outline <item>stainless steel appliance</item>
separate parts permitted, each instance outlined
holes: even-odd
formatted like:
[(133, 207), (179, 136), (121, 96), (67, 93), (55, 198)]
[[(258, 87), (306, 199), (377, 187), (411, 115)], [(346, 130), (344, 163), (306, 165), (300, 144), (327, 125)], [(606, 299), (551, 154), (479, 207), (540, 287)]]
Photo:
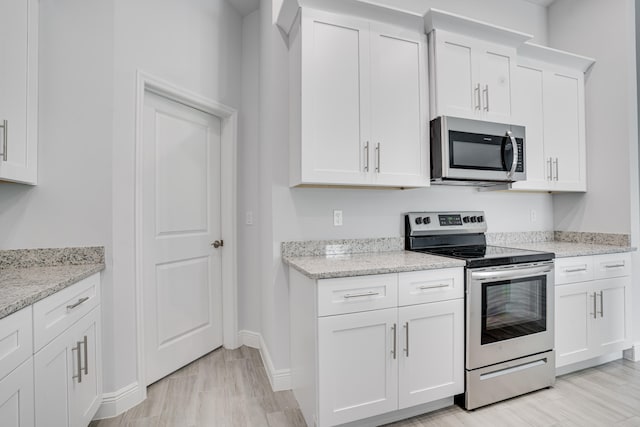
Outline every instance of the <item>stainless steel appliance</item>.
[(430, 126), (431, 136), (431, 179), (433, 183), (462, 185), (487, 186), (518, 181), (526, 179), (525, 159), (526, 153), (525, 128), (520, 126), (443, 116), (432, 119)]
[(465, 295), (465, 393), (457, 400), (468, 410), (553, 385), (555, 381), (554, 326), (554, 296), (553, 253), (540, 252), (486, 245), (486, 223), (484, 212), (414, 212), (405, 215), (405, 249), (466, 260)]

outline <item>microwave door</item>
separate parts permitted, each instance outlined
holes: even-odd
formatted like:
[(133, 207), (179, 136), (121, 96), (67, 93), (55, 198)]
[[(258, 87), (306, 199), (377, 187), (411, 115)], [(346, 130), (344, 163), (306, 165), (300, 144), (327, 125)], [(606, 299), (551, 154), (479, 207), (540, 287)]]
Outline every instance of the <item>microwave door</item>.
[(448, 178), (455, 179), (484, 180), (507, 180), (505, 163), (508, 162), (510, 167), (513, 160), (513, 145), (509, 139), (502, 136), (453, 131), (449, 131), (449, 144)]

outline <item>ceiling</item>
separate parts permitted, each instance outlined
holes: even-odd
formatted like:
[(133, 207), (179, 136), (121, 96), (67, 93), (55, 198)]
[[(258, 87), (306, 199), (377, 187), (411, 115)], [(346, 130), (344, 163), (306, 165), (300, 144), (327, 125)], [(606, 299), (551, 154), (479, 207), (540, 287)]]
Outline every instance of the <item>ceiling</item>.
[(227, 0), (243, 17), (258, 9), (260, 1), (258, 0)]
[(548, 6), (554, 2), (556, 0), (525, 0), (539, 5), (546, 6), (544, 7)]

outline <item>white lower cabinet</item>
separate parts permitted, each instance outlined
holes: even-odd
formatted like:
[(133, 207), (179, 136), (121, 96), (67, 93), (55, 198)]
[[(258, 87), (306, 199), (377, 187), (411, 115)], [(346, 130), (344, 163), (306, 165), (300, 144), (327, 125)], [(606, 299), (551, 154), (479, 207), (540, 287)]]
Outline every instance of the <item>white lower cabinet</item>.
[(96, 308), (46, 346), (35, 355), (35, 387), (36, 421), (39, 425), (72, 426), (87, 426), (98, 408), (101, 396), (101, 365), (99, 349), (100, 335), (100, 309)]
[[(630, 265), (630, 254), (614, 254), (571, 258), (558, 260), (556, 271), (555, 301), (556, 305), (556, 368), (623, 350), (628, 347), (630, 338), (630, 294), (631, 280), (629, 275)], [(580, 279), (573, 279), (566, 272), (580, 274)]]
[(5, 427), (30, 427), (34, 426), (34, 403), (33, 392), (34, 388), (33, 377), (33, 361), (30, 356), (24, 363), (14, 370), (0, 381), (0, 426)]
[(96, 412), (102, 400), (102, 382), (100, 292), (100, 275), (97, 273), (0, 320), (0, 427), (50, 427), (87, 427)]
[(290, 269), (292, 387), (308, 426), (332, 426), (391, 413), (448, 398), (464, 391), (464, 362), (463, 357), (464, 327), (463, 268), (319, 280), (308, 279), (294, 269)]

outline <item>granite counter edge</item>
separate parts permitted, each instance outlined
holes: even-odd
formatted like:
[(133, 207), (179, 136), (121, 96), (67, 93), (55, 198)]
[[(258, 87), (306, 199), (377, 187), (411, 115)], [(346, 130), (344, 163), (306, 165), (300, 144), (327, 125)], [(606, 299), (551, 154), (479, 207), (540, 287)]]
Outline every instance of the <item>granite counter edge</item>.
[(41, 290), (0, 307), (0, 319), (8, 316), (39, 301), (60, 291), (88, 277), (105, 269), (105, 264), (87, 264), (87, 269), (81, 272), (71, 275), (67, 278), (52, 285), (48, 286)]

